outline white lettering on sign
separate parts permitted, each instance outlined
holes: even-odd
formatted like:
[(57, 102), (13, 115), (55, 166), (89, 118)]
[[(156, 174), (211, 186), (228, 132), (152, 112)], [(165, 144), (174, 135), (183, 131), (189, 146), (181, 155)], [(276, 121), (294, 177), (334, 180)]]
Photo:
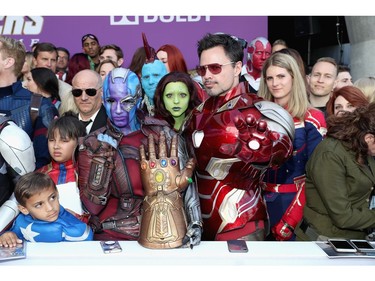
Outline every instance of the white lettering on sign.
[(29, 16), (25, 17), (21, 16), (0, 16), (0, 34), (5, 35), (33, 35), (40, 34), (43, 26), (44, 20), (42, 16)]
[(197, 22), (202, 21), (209, 22), (210, 20), (210, 16), (110, 16), (110, 25), (138, 25), (141, 23), (151, 23), (160, 22), (164, 23), (183, 22)]

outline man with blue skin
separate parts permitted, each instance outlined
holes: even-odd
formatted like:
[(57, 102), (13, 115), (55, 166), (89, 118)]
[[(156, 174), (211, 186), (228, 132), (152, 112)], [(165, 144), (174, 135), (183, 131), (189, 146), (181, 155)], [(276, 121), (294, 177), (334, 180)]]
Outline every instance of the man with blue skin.
[(144, 46), (146, 53), (146, 61), (142, 68), (141, 73), (141, 84), (143, 89), (145, 93), (142, 103), (142, 107), (149, 116), (154, 116), (154, 96), (156, 88), (161, 78), (167, 74), (168, 72), (166, 68), (164, 63), (160, 61), (157, 57), (154, 49), (149, 46), (146, 38), (143, 32), (143, 40)]
[(158, 83), (163, 76), (167, 74), (167, 70), (164, 64), (159, 60), (155, 60), (150, 63), (145, 63), (142, 69), (142, 75), (141, 79), (142, 87), (145, 92), (144, 101), (149, 115), (154, 116), (154, 100), (153, 100), (156, 87)]

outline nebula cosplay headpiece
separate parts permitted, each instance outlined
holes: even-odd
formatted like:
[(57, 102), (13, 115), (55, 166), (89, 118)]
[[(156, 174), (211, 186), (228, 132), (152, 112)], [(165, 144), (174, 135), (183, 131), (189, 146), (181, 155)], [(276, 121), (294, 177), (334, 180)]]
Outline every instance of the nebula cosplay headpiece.
[(141, 87), (138, 77), (135, 73), (125, 68), (116, 68), (109, 72), (109, 73), (105, 79), (103, 85), (103, 104), (106, 109), (107, 115), (114, 126), (127, 133), (131, 132), (139, 128), (139, 123), (136, 117), (136, 111), (140, 106), (142, 96)]

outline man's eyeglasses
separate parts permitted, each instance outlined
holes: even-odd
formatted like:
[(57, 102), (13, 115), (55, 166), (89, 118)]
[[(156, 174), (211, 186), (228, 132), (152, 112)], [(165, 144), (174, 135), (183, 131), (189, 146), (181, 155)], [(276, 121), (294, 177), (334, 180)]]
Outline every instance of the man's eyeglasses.
[(84, 90), (82, 90), (84, 89), (72, 89), (72, 91), (71, 91), (74, 97), (80, 97), (82, 95), (83, 91), (85, 91), (86, 94), (91, 97), (95, 96), (97, 93), (97, 89), (93, 88), (88, 88)]
[(206, 72), (206, 71), (208, 68), (210, 72), (215, 75), (221, 73), (222, 69), (222, 65), (223, 66), (229, 65), (234, 63), (235, 62), (231, 62), (224, 64), (214, 63), (206, 65), (201, 66), (197, 66), (196, 68), (197, 74), (201, 76), (205, 76)]

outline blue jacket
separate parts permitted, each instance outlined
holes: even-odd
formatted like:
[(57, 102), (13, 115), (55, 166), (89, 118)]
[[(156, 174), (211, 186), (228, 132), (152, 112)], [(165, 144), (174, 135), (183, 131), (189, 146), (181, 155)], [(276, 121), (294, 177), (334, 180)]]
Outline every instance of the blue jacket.
[(298, 177), (305, 175), (305, 166), (309, 158), (317, 145), (323, 140), (326, 133), (326, 124), (323, 113), (314, 108), (309, 108), (305, 115), (305, 119), (304, 122), (294, 117), (295, 129), (295, 135), (293, 143), (293, 155), (278, 169), (269, 169), (264, 177), (263, 181), (268, 183), (283, 184), (293, 184)]
[(47, 129), (50, 123), (58, 114), (56, 107), (52, 103), (50, 99), (46, 98), (42, 98), (42, 102), (39, 110), (39, 114), (33, 125), (30, 114), (30, 106), (32, 93), (23, 87), (21, 81), (18, 81), (13, 84), (11, 88), (9, 86), (9, 91), (4, 91), (5, 87), (1, 92), (0, 97), (0, 113), (5, 114), (8, 116), (20, 126), (29, 136), (33, 143), (36, 162), (36, 168), (39, 168), (51, 162), (51, 160), (48, 149)]
[(93, 240), (93, 230), (86, 224), (67, 211), (60, 205), (60, 209), (58, 218), (56, 221), (52, 222), (43, 221), (35, 219), (30, 215), (19, 214), (10, 230), (16, 234), (18, 238), (26, 240), (30, 242), (49, 242), (72, 241), (89, 241)]

